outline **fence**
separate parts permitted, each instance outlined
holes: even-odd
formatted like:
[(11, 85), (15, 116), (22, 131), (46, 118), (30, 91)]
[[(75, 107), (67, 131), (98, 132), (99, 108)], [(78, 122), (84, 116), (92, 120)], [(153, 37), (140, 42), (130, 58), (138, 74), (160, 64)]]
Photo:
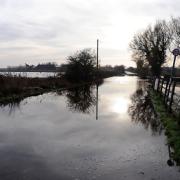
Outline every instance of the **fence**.
[(154, 79), (153, 84), (154, 90), (155, 90), (161, 94), (163, 98), (165, 104), (169, 112), (173, 112), (172, 111), (177, 114), (180, 114), (180, 77), (172, 77), (174, 78), (166, 77), (159, 77)]

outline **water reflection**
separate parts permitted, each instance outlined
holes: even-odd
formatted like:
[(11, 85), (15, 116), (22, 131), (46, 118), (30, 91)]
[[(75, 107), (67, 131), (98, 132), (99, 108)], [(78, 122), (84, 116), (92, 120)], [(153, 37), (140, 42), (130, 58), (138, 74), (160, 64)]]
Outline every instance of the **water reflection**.
[[(99, 97), (98, 99), (99, 93), (99, 86), (103, 84), (103, 81), (92, 85), (93, 84), (87, 84), (82, 86), (78, 86), (74, 88), (72, 88), (62, 91), (57, 91), (56, 95), (57, 94), (59, 96), (65, 96), (67, 101), (66, 102), (67, 107), (71, 110), (70, 111), (83, 113), (85, 114), (89, 114), (95, 110), (96, 110), (96, 121), (98, 118), (98, 105)], [(10, 102), (11, 103), (4, 103), (0, 104), (0, 108), (3, 109), (3, 108), (8, 110), (8, 114), (11, 115), (18, 110), (20, 110), (21, 106), (21, 105), (25, 105), (29, 99), (28, 97), (27, 99), (23, 100), (23, 99)], [(40, 99), (40, 103), (42, 103), (42, 99)]]
[(168, 166), (174, 166), (175, 165), (175, 161), (173, 159), (173, 151), (172, 151), (170, 146), (168, 144), (168, 149), (169, 159), (167, 161)]
[(138, 81), (137, 84), (137, 89), (133, 95), (131, 97), (131, 105), (128, 110), (129, 113), (133, 122), (137, 123), (141, 123), (144, 127), (145, 129), (149, 129), (149, 127), (152, 131), (153, 136), (154, 135), (157, 133), (161, 134), (161, 133), (163, 129), (162, 123), (161, 123), (154, 110), (150, 97), (148, 93), (148, 88), (144, 83), (146, 82), (142, 81)]
[(11, 115), (17, 111), (15, 110), (19, 110), (20, 108), (20, 104), (21, 100), (17, 101), (16, 101), (6, 104), (8, 103), (4, 104), (0, 104), (0, 108), (3, 108), (1, 109), (6, 108), (8, 109), (8, 114)]
[(65, 93), (65, 94), (67, 98), (67, 105), (70, 110), (74, 112), (80, 112), (88, 114), (93, 111), (94, 108), (93, 108), (96, 104), (96, 96), (94, 94), (94, 90), (95, 86), (85, 85), (86, 86), (77, 87), (73, 89), (66, 90)]
[(128, 108), (129, 102), (127, 98), (123, 97), (118, 97), (114, 99), (112, 105), (112, 112), (119, 114), (126, 114), (128, 110)]
[[(178, 180), (179, 174), (175, 168), (169, 169), (166, 163), (172, 166), (173, 162), (172, 157), (173, 152), (169, 152), (170, 157), (168, 157), (168, 152), (165, 145), (165, 139), (164, 135), (158, 136), (151, 136), (151, 132), (150, 128), (146, 131), (141, 125), (142, 122), (151, 125), (147, 120), (137, 119), (137, 124), (132, 124), (131, 116), (128, 115), (125, 110), (121, 110), (121, 105), (129, 106), (131, 100), (133, 104), (131, 109), (138, 113), (144, 113), (142, 109), (147, 111), (149, 106), (144, 107), (146, 96), (145, 89), (142, 82), (138, 82), (138, 89), (135, 93), (137, 79), (133, 77), (125, 81), (124, 77), (120, 78), (108, 78), (102, 87), (96, 86), (85, 86), (71, 90), (61, 92), (58, 96), (54, 93), (48, 93), (41, 96), (28, 98), (20, 103), (20, 109), (12, 116), (8, 116), (6, 112), (9, 107), (5, 107), (0, 113), (0, 179), (41, 179), (46, 180), (51, 179), (55, 180), (59, 179), (68, 180), (82, 179), (85, 180), (96, 179), (100, 180), (119, 179), (133, 179), (137, 180), (148, 179), (160, 179), (167, 180), (171, 179)], [(98, 109), (100, 109), (101, 121), (94, 121), (95, 113), (89, 112), (97, 110), (96, 116), (98, 119)], [(69, 112), (70, 106), (72, 111), (77, 111), (81, 113), (73, 113)], [(134, 92), (134, 94), (130, 101), (130, 97)], [(85, 112), (91, 114), (81, 114)], [(132, 117), (137, 117), (137, 114)]]
[(96, 84), (96, 120), (98, 120), (98, 107), (99, 103), (98, 105), (99, 97), (99, 84)]

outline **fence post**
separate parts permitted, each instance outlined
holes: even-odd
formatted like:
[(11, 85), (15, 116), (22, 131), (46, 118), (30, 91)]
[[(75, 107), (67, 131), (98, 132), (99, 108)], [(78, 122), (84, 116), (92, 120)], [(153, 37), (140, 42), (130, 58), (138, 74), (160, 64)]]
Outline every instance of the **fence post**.
[(155, 78), (154, 89), (155, 90), (158, 92), (159, 80), (159, 78)]
[(169, 97), (169, 96), (171, 89), (172, 81), (172, 77), (169, 81), (169, 87), (168, 87), (166, 99), (165, 104), (168, 105)]
[(171, 97), (169, 105), (169, 112), (172, 112), (172, 108), (173, 98), (175, 90), (176, 85), (176, 81), (174, 80), (173, 82), (173, 86), (171, 94)]
[(159, 87), (161, 82), (161, 78), (159, 76), (158, 79), (158, 83), (157, 88), (157, 92), (159, 92)]
[(164, 77), (162, 80), (160, 92), (162, 96), (163, 93), (162, 93), (164, 82)]
[(166, 102), (166, 99), (167, 91), (169, 83), (169, 79), (167, 79), (166, 84), (165, 92), (164, 97), (164, 102)]

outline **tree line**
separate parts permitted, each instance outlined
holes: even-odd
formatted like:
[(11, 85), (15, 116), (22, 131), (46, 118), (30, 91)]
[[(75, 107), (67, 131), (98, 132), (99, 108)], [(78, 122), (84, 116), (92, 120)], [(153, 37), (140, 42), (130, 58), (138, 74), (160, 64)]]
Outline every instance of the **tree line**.
[(0, 68), (0, 72), (57, 72), (58, 70), (58, 65), (54, 62), (50, 62), (46, 63), (40, 63), (36, 65), (32, 65), (28, 64), (16, 66), (9, 66), (6, 68)]
[(148, 75), (157, 76), (161, 76), (162, 66), (166, 63), (168, 55), (173, 49), (179, 47), (180, 43), (180, 17), (176, 18), (172, 17), (169, 21), (163, 20), (157, 20), (154, 25), (150, 25), (142, 31), (135, 34), (131, 42), (130, 43), (130, 48), (132, 52), (132, 57), (133, 61), (135, 61), (137, 67), (137, 71), (139, 75), (139, 76), (144, 77)]
[(91, 49), (85, 49), (78, 51), (72, 55), (67, 58), (67, 63), (65, 73), (64, 75), (66, 79), (73, 82), (86, 81), (90, 81), (99, 79), (113, 76), (124, 75), (125, 73), (125, 67), (122, 65), (117, 65), (113, 67), (109, 65), (104, 66), (97, 65), (96, 58), (97, 60), (96, 53)]

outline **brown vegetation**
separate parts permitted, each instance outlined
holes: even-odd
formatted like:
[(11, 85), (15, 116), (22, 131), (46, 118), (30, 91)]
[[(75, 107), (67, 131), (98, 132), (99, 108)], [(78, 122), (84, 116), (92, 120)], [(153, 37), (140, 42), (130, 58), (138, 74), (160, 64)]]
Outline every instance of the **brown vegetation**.
[(0, 90), (0, 100), (1, 104), (3, 102), (14, 100), (21, 98), (27, 97), (28, 96), (35, 95), (50, 91), (51, 90), (66, 87), (68, 86), (68, 82), (65, 79), (57, 77), (39, 78), (32, 78), (12, 76), (2, 76), (1, 74), (0, 79), (0, 85), (1, 83)]
[(57, 91), (65, 89), (68, 89), (88, 84), (98, 83), (103, 81), (103, 78), (101, 77), (98, 79), (92, 81), (86, 82), (82, 82), (74, 83), (70, 82), (63, 77), (58, 77), (38, 78), (31, 78), (16, 76), (4, 76), (0, 75), (0, 85), (1, 83), (0, 90), (0, 104), (6, 104), (12, 102), (19, 101), (25, 98), (30, 96), (34, 96), (47, 92)]

